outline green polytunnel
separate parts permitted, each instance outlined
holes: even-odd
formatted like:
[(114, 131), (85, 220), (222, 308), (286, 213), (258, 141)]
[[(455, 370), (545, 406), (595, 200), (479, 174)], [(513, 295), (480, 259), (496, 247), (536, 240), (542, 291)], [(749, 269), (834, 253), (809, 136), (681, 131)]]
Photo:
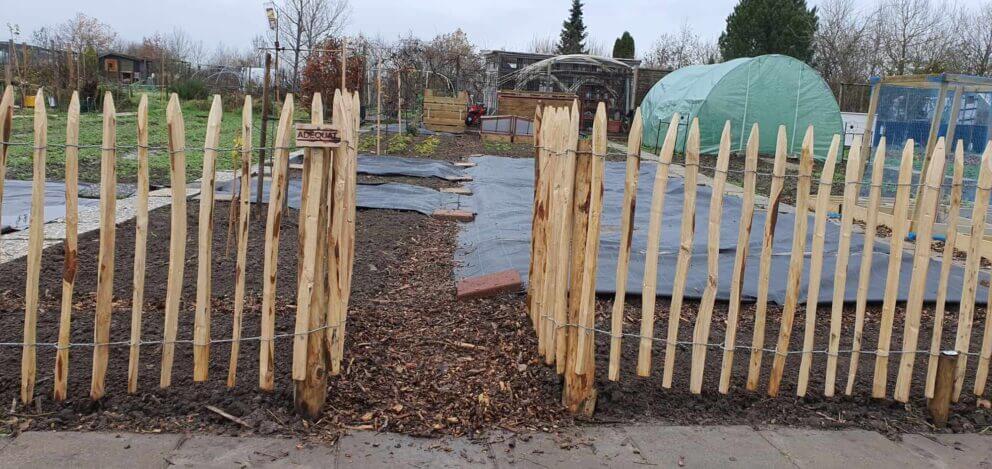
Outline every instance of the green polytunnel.
[(794, 58), (782, 55), (765, 55), (754, 58), (740, 58), (719, 64), (687, 66), (670, 73), (652, 87), (641, 104), (644, 127), (644, 146), (651, 148), (660, 147), (673, 114), (679, 112), (682, 120), (676, 146), (676, 152), (683, 152), (686, 133), (693, 118), (699, 118), (701, 154), (716, 154), (726, 120), (731, 122), (732, 151), (744, 151), (752, 124), (759, 123), (760, 153), (774, 154), (779, 125), (786, 126), (790, 154), (799, 154), (807, 125), (814, 125), (814, 155), (824, 159), (834, 134), (843, 135), (843, 125), (839, 107), (828, 85), (813, 68)]

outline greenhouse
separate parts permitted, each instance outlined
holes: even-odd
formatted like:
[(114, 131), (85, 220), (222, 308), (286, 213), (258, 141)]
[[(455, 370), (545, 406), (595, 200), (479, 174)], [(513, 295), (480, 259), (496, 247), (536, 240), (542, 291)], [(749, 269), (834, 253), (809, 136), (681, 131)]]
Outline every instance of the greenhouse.
[(733, 151), (743, 151), (752, 123), (758, 123), (760, 130), (760, 153), (774, 154), (777, 129), (781, 124), (787, 128), (789, 153), (796, 154), (800, 150), (806, 126), (813, 125), (815, 142), (814, 154), (819, 158), (824, 158), (833, 136), (844, 131), (839, 107), (829, 87), (816, 71), (801, 61), (782, 55), (765, 55), (754, 58), (740, 58), (719, 64), (690, 66), (679, 69), (666, 76), (651, 89), (641, 104), (644, 121), (644, 142), (647, 147), (659, 147), (673, 112), (678, 112), (682, 117), (676, 151), (682, 152), (688, 125), (694, 117), (699, 119), (702, 154), (716, 153), (725, 122), (731, 121)]

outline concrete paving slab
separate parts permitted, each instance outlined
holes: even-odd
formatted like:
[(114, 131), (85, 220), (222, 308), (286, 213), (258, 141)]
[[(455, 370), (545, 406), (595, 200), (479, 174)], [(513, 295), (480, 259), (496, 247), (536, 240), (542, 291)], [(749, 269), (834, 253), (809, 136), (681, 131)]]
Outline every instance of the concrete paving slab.
[(338, 441), (337, 467), (392, 468), (401, 467), (460, 468), (493, 468), (489, 455), (489, 450), (485, 445), (472, 443), (464, 439), (441, 438), (437, 439), (416, 438), (397, 434), (368, 432), (359, 432), (341, 437)]
[(992, 469), (992, 435), (967, 434), (929, 435), (910, 434), (903, 436), (899, 446), (907, 449), (924, 460), (933, 467), (944, 468), (966, 467)]
[(593, 427), (553, 434), (539, 433), (520, 435), (507, 434), (491, 444), (497, 467), (501, 468), (510, 467), (567, 467), (571, 469), (609, 467), (639, 467), (649, 463), (639, 452), (634, 444), (622, 429), (611, 427)]
[(166, 456), (179, 445), (182, 435), (113, 433), (51, 432), (25, 432), (15, 438), (13, 442), (0, 451), (0, 466), (7, 468), (63, 467), (82, 468), (106, 468), (129, 467), (154, 468), (167, 467)]
[(643, 425), (623, 427), (626, 432), (646, 459), (660, 467), (729, 467), (795, 468), (789, 459), (752, 428), (745, 426), (698, 427)]
[(333, 467), (336, 456), (336, 447), (319, 445), (304, 446), (294, 439), (264, 438), (249, 438), (214, 436), (194, 436), (184, 441), (178, 449), (170, 453), (167, 458), (173, 467), (220, 468), (265, 467), (311, 467), (316, 468)]
[(776, 428), (758, 432), (800, 468), (827, 468), (848, 469), (858, 467), (871, 467), (875, 469), (891, 468), (906, 469), (932, 467), (922, 459), (912, 454), (878, 433), (862, 430), (827, 431), (795, 428)]

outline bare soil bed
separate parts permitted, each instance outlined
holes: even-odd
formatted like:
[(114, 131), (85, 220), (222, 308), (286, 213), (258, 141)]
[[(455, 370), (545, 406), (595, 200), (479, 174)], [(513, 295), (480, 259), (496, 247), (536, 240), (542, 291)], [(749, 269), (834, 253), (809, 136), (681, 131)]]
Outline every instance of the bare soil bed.
[[(392, 156), (419, 157), (451, 161), (463, 161), (466, 156), (476, 154), (515, 157), (534, 157), (534, 148), (532, 144), (492, 142), (483, 142), (477, 130), (469, 130), (462, 134), (440, 134), (435, 136), (423, 135), (411, 137), (410, 143), (401, 150), (397, 151), (387, 151), (388, 141), (395, 134), (389, 133), (383, 133), (381, 146), (383, 153)], [(425, 140), (433, 137), (437, 138), (439, 142), (434, 152), (428, 155), (417, 153), (417, 147)], [(363, 154), (374, 154), (375, 144), (375, 133), (362, 134), (364, 149)], [(371, 150), (367, 150), (370, 144)]]

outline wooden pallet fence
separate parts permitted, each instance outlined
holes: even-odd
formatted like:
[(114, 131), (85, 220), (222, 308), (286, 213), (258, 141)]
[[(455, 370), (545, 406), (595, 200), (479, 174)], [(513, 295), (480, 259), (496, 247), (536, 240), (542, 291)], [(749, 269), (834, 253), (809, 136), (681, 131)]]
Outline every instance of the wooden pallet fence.
[[(305, 153), (308, 162), (302, 212), (299, 287), (295, 303), (297, 322), (294, 332), (276, 335), (274, 325), (276, 248), (286, 192), (286, 166), (292, 141), (293, 96), (287, 94), (277, 134), (276, 161), (267, 221), (259, 388), (274, 389), (275, 361), (273, 342), (277, 337), (292, 338), (295, 350), (292, 364), (295, 407), (305, 418), (319, 418), (326, 398), (328, 375), (341, 364), (355, 246), (355, 204), (359, 102), (357, 93), (337, 92), (335, 96), (333, 129), (337, 129), (341, 144), (334, 148), (308, 148)], [(38, 346), (54, 346), (55, 358), (53, 388), (55, 400), (66, 400), (70, 394), (70, 350), (77, 345), (94, 349), (89, 396), (96, 401), (107, 395), (106, 377), (113, 345), (128, 347), (127, 393), (138, 392), (141, 375), (142, 322), (146, 305), (144, 294), (149, 228), (149, 177), (148, 98), (141, 95), (137, 111), (137, 194), (129, 340), (115, 340), (111, 333), (116, 222), (116, 173), (118, 141), (113, 98), (109, 93), (104, 96), (102, 138), (99, 144), (101, 172), (99, 246), (92, 344), (70, 343), (78, 258), (78, 181), (80, 148), (96, 147), (95, 142), (80, 142), (80, 108), (78, 94), (73, 93), (68, 109), (65, 148), (66, 233), (58, 337), (56, 344), (38, 344), (36, 329), (40, 311), (40, 275), (42, 267), (46, 156), (48, 147), (46, 107), (34, 107), (33, 168), (25, 284), (20, 404), (29, 405), (36, 397)], [(191, 344), (195, 361), (190, 371), (194, 381), (208, 381), (209, 349), (213, 341), (209, 330), (212, 277), (224, 274), (211, 271), (216, 159), (220, 149), (221, 98), (215, 95), (207, 124), (199, 211), (196, 303), (183, 306), (181, 296), (186, 258), (187, 211), (185, 126), (178, 96), (171, 95), (167, 109), (168, 152), (171, 163), (172, 198), (168, 276), (164, 305), (164, 336), (154, 344), (161, 344), (162, 356), (159, 383), (163, 388), (171, 385), (176, 344)], [(232, 338), (219, 340), (232, 343), (227, 387), (235, 386), (245, 304), (248, 249), (250, 167), (252, 155), (252, 101), (246, 96), (242, 112), (239, 183), (237, 218), (237, 257)], [(0, 103), (0, 160), (4, 160), (11, 145), (12, 88), (7, 87)], [(193, 308), (193, 341), (177, 338), (182, 307)], [(314, 125), (323, 123), (323, 99), (316, 93), (311, 114)], [(44, 90), (37, 91), (36, 100), (44, 103)]]
[[(705, 365), (709, 348), (723, 346), (718, 392), (726, 395), (732, 388), (738, 323), (742, 314), (742, 288), (747, 275), (757, 276), (758, 293), (754, 310), (750, 355), (740, 382), (748, 391), (757, 391), (766, 370), (768, 395), (777, 396), (785, 382), (796, 383), (796, 396), (806, 396), (813, 381), (816, 360), (824, 360), (823, 393), (828, 398), (836, 395), (843, 356), (851, 358), (843, 393), (850, 396), (855, 390), (867, 311), (875, 238), (881, 225), (878, 215), (887, 148), (883, 137), (873, 158), (867, 201), (861, 201), (862, 169), (872, 157), (861, 138), (856, 138), (844, 165), (844, 178), (835, 178), (835, 169), (842, 161), (841, 137), (835, 134), (820, 166), (813, 196), (813, 127), (806, 127), (797, 171), (787, 174), (788, 136), (785, 126), (779, 126), (772, 174), (758, 172), (758, 125), (752, 126), (745, 155), (730, 155), (731, 126), (725, 126), (712, 175), (706, 248), (706, 280), (690, 342), (680, 341), (685, 291), (695, 235), (696, 188), (700, 171), (698, 121), (692, 120), (687, 131), (679, 249), (674, 271), (661, 380), (663, 388), (673, 387), (677, 362), (674, 358), (681, 345), (689, 345), (688, 392), (705, 393)], [(593, 298), (601, 209), (602, 171), (599, 167), (598, 128), (594, 127), (592, 143), (576, 140), (570, 110), (548, 106), (540, 111), (536, 131), (534, 206), (527, 308), (545, 361), (564, 374), (563, 403), (571, 412), (589, 415), (595, 406), (596, 333), (609, 336), (608, 380), (621, 380), (621, 348), (626, 334), (624, 314), (640, 163), (641, 114), (636, 112), (629, 141), (620, 218), (616, 287), (609, 318), (610, 331), (597, 330)], [(879, 337), (870, 339), (875, 366), (871, 387), (861, 390), (877, 398), (886, 398), (889, 355), (899, 358), (893, 398), (901, 402), (934, 395), (941, 340), (951, 262), (941, 264), (936, 319), (924, 321), (923, 301), (932, 255), (930, 249), (940, 207), (939, 192), (944, 178), (948, 147), (943, 139), (938, 139), (922, 185), (921, 214), (913, 247), (913, 272), (900, 272), (909, 223), (895, 223), (889, 245), (898, 255), (889, 256), (883, 293)], [(680, 117), (674, 114), (657, 162), (649, 215), (639, 328), (635, 376), (650, 376), (655, 325), (659, 250), (665, 201)], [(981, 243), (992, 184), (992, 144), (983, 157), (967, 257), (957, 333), (956, 392), (960, 395), (973, 329)], [(724, 337), (711, 337), (720, 261), (720, 234), (730, 158), (744, 158), (742, 202)], [(795, 178), (797, 193), (785, 300), (780, 317), (768, 314), (774, 239), (786, 178)], [(746, 265), (756, 204), (755, 190), (759, 175), (771, 181), (758, 266)], [(898, 177), (895, 220), (906, 220), (911, 205), (913, 145), (910, 141), (903, 150)], [(963, 149), (960, 142), (953, 156), (954, 174), (950, 192), (948, 227), (956, 234), (962, 197)], [(992, 321), (985, 322), (975, 375), (974, 394), (983, 394), (992, 353)], [(819, 303), (828, 236), (839, 235), (829, 304)], [(911, 285), (908, 299), (898, 305), (906, 311), (901, 345), (892, 347), (900, 277)], [(863, 251), (853, 267), (851, 250), (858, 213), (868, 212)], [(848, 269), (857, 270), (857, 290), (853, 318), (844, 314)], [(778, 330), (770, 371), (761, 367), (767, 326)], [(926, 356), (927, 386), (915, 391), (911, 385), (916, 362)], [(829, 306), (829, 334), (817, 338), (817, 310)], [(802, 345), (790, 351), (796, 314), (803, 315)], [(930, 351), (918, 354), (920, 330), (931, 330)], [(840, 188), (843, 193), (839, 221), (829, 214), (835, 207), (831, 193)], [(787, 368), (787, 360), (794, 354), (799, 361), (797, 368)], [(806, 289), (805, 309), (798, 304), (803, 285)], [(811, 245), (807, 248), (807, 230), (811, 230)]]

